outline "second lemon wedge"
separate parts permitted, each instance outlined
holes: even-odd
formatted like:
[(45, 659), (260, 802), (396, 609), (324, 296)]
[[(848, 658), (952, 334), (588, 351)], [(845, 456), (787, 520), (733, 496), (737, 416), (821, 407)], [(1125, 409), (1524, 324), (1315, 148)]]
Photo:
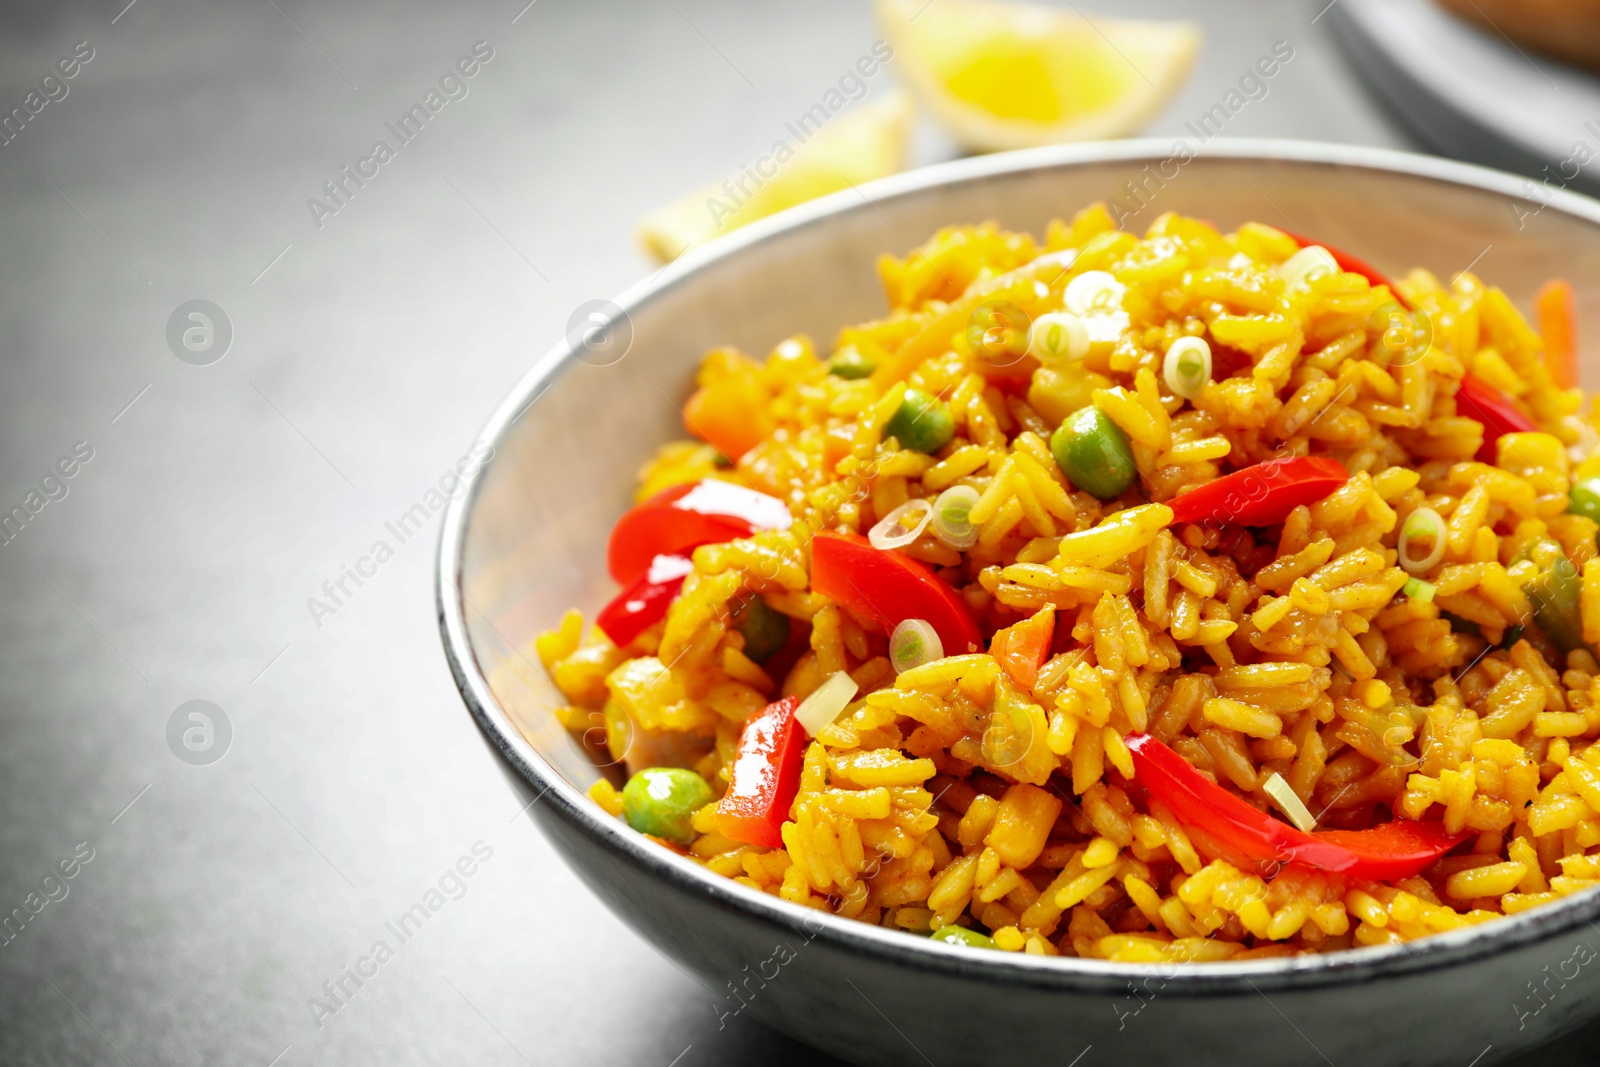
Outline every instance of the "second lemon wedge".
[(898, 172), (903, 165), (914, 109), (909, 94), (897, 89), (877, 102), (858, 107), (813, 131), (784, 128), (784, 136), (768, 153), (720, 184), (704, 187), (645, 217), (638, 228), (638, 240), (658, 261), (665, 262), (700, 244), (757, 220), (824, 195)]
[(995, 0), (877, 0), (879, 25), (895, 51), (898, 71), (956, 142), (972, 151), (1002, 150), (1068, 141), (1124, 136), (1136, 131), (1170, 100), (1187, 77), (1202, 37), (1191, 23), (1140, 21), (1094, 16)]

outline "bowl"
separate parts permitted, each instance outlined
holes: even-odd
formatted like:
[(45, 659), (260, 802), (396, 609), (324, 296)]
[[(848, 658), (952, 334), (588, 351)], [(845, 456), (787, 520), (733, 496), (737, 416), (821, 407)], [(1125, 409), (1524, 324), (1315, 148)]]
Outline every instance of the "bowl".
[(530, 638), (575, 604), (591, 615), (615, 591), (606, 574), (603, 537), (631, 501), (635, 473), (657, 444), (682, 434), (679, 409), (703, 351), (727, 343), (757, 354), (798, 330), (829, 340), (840, 326), (883, 314), (874, 259), (886, 251), (900, 256), (943, 224), (989, 220), (1029, 232), (1098, 198), (1116, 202), (1125, 227), (1141, 229), (1166, 210), (1207, 218), (1226, 229), (1256, 219), (1342, 246), (1388, 271), (1421, 265), (1446, 278), (1471, 266), (1524, 306), (1553, 272), (1577, 280), (1580, 336), (1600, 334), (1600, 202), (1552, 189), (1536, 191), (1511, 175), (1415, 155), (1312, 143), (1216, 140), (1202, 147), (1149, 140), (1057, 147), (965, 160), (904, 174), (792, 210), (708, 245), (618, 298), (579, 308), (564, 340), (546, 353), (488, 421), (444, 520), (436, 581), (444, 649), (466, 704), (482, 731), (540, 798), (531, 811), (565, 859), (622, 920), (704, 981), (727, 1013), (746, 1014), (848, 1061), (914, 1065), (995, 1062), (1186, 1064), (1489, 1065), (1566, 1032), (1600, 1011), (1600, 894), (1586, 893), (1510, 918), (1408, 944), (1278, 960), (1162, 967), (963, 950), (797, 906), (712, 874), (607, 817), (584, 793), (601, 774), (618, 774), (550, 714), (562, 700), (527, 650)]

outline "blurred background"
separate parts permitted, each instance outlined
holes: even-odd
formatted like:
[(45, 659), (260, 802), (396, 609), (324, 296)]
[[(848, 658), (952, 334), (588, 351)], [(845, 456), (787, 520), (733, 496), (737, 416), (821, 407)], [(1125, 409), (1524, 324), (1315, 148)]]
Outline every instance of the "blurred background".
[[(676, 233), (662, 206), (749, 166), (882, 38), (869, 6), (858, 2), (496, 0), (491, 3), (113, 0), (4, 7), (0, 26), (0, 519), (0, 917), (0, 1064), (249, 1064), (596, 1063), (677, 1065), (818, 1062), (818, 1056), (746, 1019), (719, 1020), (713, 999), (621, 925), (557, 859), (524, 812), (534, 797), (500, 764), (461, 706), (439, 647), (431, 588), (437, 509), (431, 504), (494, 405), (587, 302), (612, 296), (657, 268), (635, 237)], [(1600, 146), (1600, 82), (1542, 55), (1509, 14), (1474, 28), (1424, 1), (1147, 0), (1116, 5), (1118, 16), (1196, 21), (1204, 38), (1191, 67), (1153, 100), (1144, 133), (1174, 138), (1222, 103), (1228, 137), (1289, 137), (1447, 152), (1520, 170), (1538, 188), (1586, 188), (1593, 168), (1574, 146)], [(954, 158), (963, 148), (923, 107), (905, 137), (906, 166)], [(1263, 55), (1292, 56), (1236, 109), (1226, 102)], [(1538, 1055), (1541, 1064), (1591, 1063), (1594, 1031)], [(901, 84), (899, 57), (865, 79), (864, 108)], [(391, 933), (389, 925), (432, 893), (445, 901), (425, 923)], [(431, 517), (421, 528), (399, 521), (420, 503)]]

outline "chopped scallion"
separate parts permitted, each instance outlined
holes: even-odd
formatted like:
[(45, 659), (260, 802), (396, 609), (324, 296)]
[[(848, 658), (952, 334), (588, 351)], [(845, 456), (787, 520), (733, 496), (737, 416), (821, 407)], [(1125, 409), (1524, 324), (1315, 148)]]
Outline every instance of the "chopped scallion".
[(1262, 788), (1274, 802), (1277, 807), (1303, 832), (1309, 833), (1316, 829), (1316, 820), (1304, 803), (1280, 774), (1273, 771), (1262, 784)]
[(952, 486), (938, 497), (933, 507), (933, 528), (937, 538), (949, 547), (964, 551), (976, 544), (978, 537), (977, 527), (970, 521), (970, 512), (981, 496), (976, 489), (968, 486)]
[(1163, 365), (1163, 376), (1168, 386), (1175, 395), (1191, 400), (1198, 397), (1203, 387), (1211, 378), (1213, 370), (1212, 356), (1209, 344), (1201, 337), (1185, 336), (1178, 339), (1168, 348)]
[(1413, 577), (1407, 580), (1402, 590), (1408, 598), (1424, 602), (1432, 602), (1436, 591), (1436, 586), (1432, 583)]
[(1090, 269), (1069, 281), (1063, 295), (1066, 311), (1079, 315), (1113, 312), (1122, 309), (1122, 299), (1127, 288), (1109, 272)]
[(920, 619), (906, 619), (897, 625), (890, 639), (889, 650), (891, 663), (898, 674), (944, 657), (942, 643), (937, 632), (927, 621)]
[(1326, 273), (1337, 273), (1340, 269), (1337, 261), (1330, 251), (1321, 246), (1313, 245), (1301, 249), (1281, 264), (1278, 268), (1278, 272), (1288, 286), (1292, 287)]
[(795, 718), (805, 730), (808, 736), (814, 737), (821, 731), (833, 723), (854, 698), (858, 690), (858, 684), (845, 671), (838, 671), (830, 676), (799, 705), (795, 712)]
[(1082, 319), (1072, 313), (1052, 312), (1041, 316), (1032, 322), (1029, 334), (1028, 352), (1046, 366), (1059, 366), (1083, 359), (1091, 349), (1089, 333)]
[(898, 548), (913, 543), (921, 535), (935, 513), (935, 505), (924, 499), (912, 499), (897, 507), (872, 527), (867, 538), (874, 548), (882, 550)]
[[(1442, 559), (1446, 545), (1445, 522), (1436, 510), (1424, 507), (1415, 510), (1408, 516), (1402, 528), (1397, 544), (1399, 565), (1409, 573), (1415, 575), (1429, 570)], [(1415, 555), (1419, 543), (1427, 547), (1427, 551), (1421, 556)]]

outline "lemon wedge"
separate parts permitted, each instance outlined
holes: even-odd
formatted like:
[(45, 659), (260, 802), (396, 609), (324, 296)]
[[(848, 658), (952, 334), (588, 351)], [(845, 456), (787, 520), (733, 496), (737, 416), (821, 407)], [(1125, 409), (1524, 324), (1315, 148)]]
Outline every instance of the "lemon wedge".
[(954, 140), (971, 151), (1003, 150), (1070, 141), (1124, 136), (1136, 131), (1172, 98), (1187, 77), (1202, 37), (1191, 23), (1125, 20), (991, 0), (877, 0), (877, 19), (893, 49), (900, 74)]
[(823, 104), (796, 122), (786, 123), (771, 146), (736, 174), (721, 183), (701, 188), (644, 217), (636, 234), (643, 247), (660, 262), (670, 261), (685, 251), (745, 225), (807, 201), (898, 172), (903, 166), (915, 109), (910, 95), (897, 89), (878, 102), (865, 105), (817, 125), (818, 112), (826, 112)]

